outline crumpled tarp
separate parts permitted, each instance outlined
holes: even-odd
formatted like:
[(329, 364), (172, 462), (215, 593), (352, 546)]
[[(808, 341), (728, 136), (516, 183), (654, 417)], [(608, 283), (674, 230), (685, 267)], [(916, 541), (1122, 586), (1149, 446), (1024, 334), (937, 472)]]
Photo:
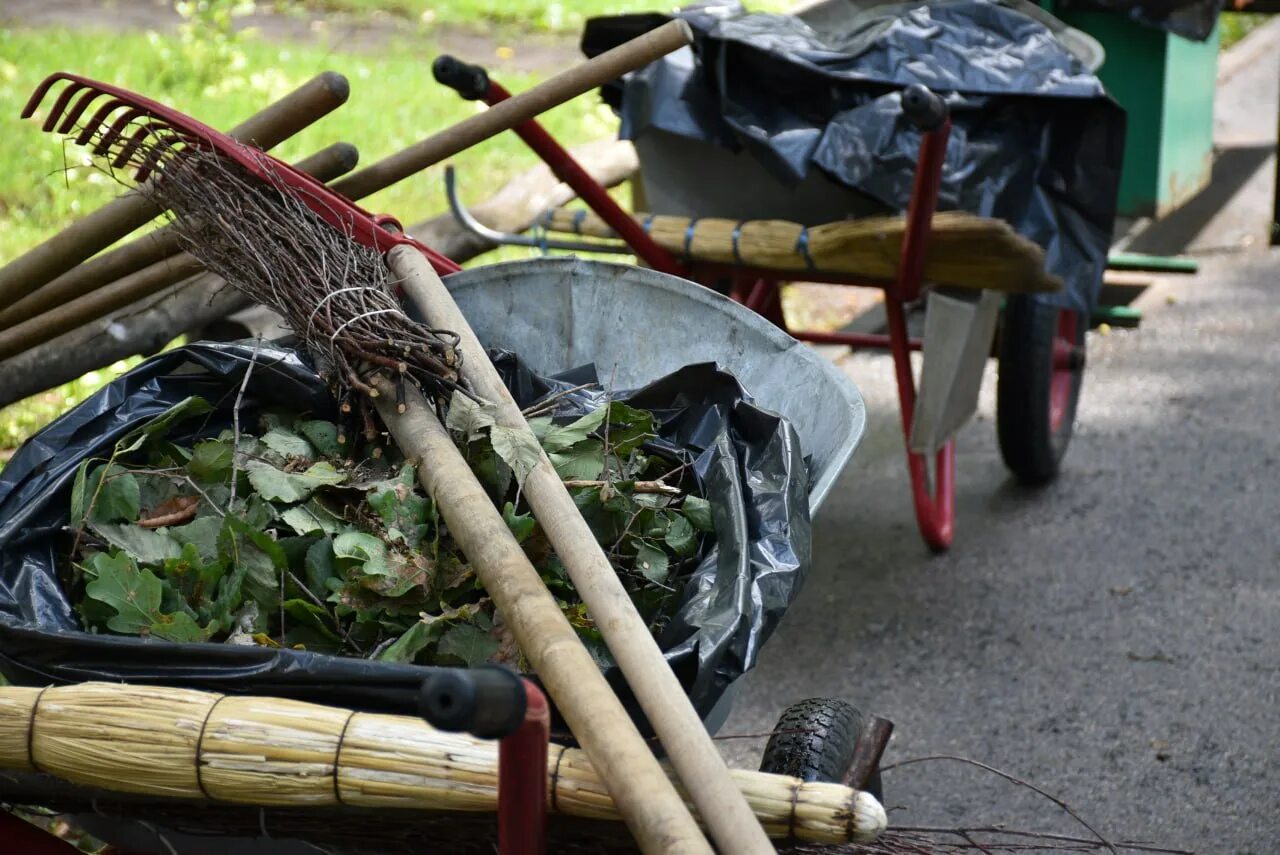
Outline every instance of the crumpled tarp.
[(1110, 12), (1122, 15), (1135, 22), (1196, 41), (1204, 41), (1211, 35), (1223, 6), (1221, 0), (1059, 0), (1058, 7), (1064, 10), (1088, 10)]
[[(1038, 20), (988, 0), (945, 0), (939, 3), (874, 7), (819, 33), (797, 17), (744, 13), (740, 6), (692, 7), (676, 13), (690, 22), (695, 34), (694, 52), (684, 48), (604, 89), (605, 98), (621, 113), (621, 137), (633, 140), (652, 128), (750, 153), (778, 179), (793, 186), (814, 169), (901, 212), (909, 201), (921, 134), (901, 116), (900, 91), (919, 83), (947, 98), (953, 122), (938, 206), (1002, 219), (1046, 250), (1046, 268), (1067, 283), (1063, 294), (1035, 297), (1079, 311), (1090, 311), (1096, 302), (1111, 236), (1123, 151), (1125, 116), (1094, 76)], [(589, 20), (583, 40), (583, 51), (591, 56), (666, 21), (667, 15), (634, 15)]]
[[(181, 423), (171, 434), (180, 443), (227, 429), (247, 369), (252, 366), (241, 403), (241, 420), (253, 425), (263, 409), (286, 409), (332, 419), (335, 407), (319, 377), (295, 351), (273, 343), (195, 344), (158, 355), (108, 385), (27, 441), (0, 473), (0, 672), (14, 683), (35, 686), (90, 680), (154, 683), (241, 694), (266, 694), (368, 710), (416, 715), (418, 691), (430, 668), (289, 650), (214, 644), (187, 644), (83, 632), (57, 575), (71, 544), (66, 534), (71, 484), (82, 459), (106, 456), (121, 437), (188, 397), (198, 395), (215, 406), (213, 413)], [(808, 477), (795, 432), (784, 419), (754, 407), (734, 377), (710, 364), (688, 366), (640, 390), (615, 397), (655, 412), (663, 421), (659, 443), (691, 460), (713, 508), (715, 531), (658, 641), (701, 714), (706, 715), (729, 684), (753, 665), (760, 649), (799, 590), (810, 561)], [(595, 377), (589, 366), (547, 379), (528, 370), (509, 354), (494, 355), (521, 405)], [(581, 392), (561, 397), (555, 413), (567, 417), (597, 407), (600, 397)], [(624, 685), (615, 666), (606, 674), (619, 688)]]

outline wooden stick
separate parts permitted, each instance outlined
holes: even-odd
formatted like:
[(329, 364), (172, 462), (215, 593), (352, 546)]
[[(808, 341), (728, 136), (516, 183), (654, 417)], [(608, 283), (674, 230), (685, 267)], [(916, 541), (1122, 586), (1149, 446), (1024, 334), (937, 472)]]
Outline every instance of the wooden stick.
[[(720, 850), (734, 855), (775, 851), (730, 777), (728, 769), (646, 625), (545, 453), (525, 480), (523, 491), (622, 671)], [(412, 303), (432, 328), (450, 330), (459, 336), (464, 376), (479, 395), (497, 407), (496, 423), (523, 432), (534, 447), (538, 447), (526, 420), (461, 312), (425, 258), (413, 248), (401, 246), (389, 251), (386, 260)]]
[[(4, 360), (160, 291), (203, 270), (203, 265), (189, 253), (179, 252), (79, 297), (76, 293), (84, 281), (73, 271), (0, 313), (0, 318), (19, 321), (12, 326), (0, 325), (0, 360)], [(349, 144), (337, 143), (299, 163), (298, 167), (323, 180), (345, 171), (344, 167), (351, 162)], [(171, 231), (161, 230), (160, 244), (173, 240)], [(145, 240), (129, 246), (147, 247)]]
[[(0, 305), (9, 306), (147, 223), (161, 213), (152, 202), (136, 191), (130, 191), (81, 219), (0, 269)], [(345, 102), (349, 94), (349, 85), (344, 77), (334, 72), (324, 72), (228, 132), (232, 137), (266, 150), (296, 134)]]
[[(631, 481), (631, 491), (635, 493), (658, 494), (670, 496), (679, 496), (683, 494), (679, 488), (654, 480)], [(608, 482), (600, 480), (590, 480), (570, 479), (563, 482), (566, 489), (571, 489), (587, 487), (602, 487), (609, 483), (615, 484), (620, 482)]]
[(455, 540), (475, 568), (477, 575), (608, 787), (633, 834), (645, 852), (711, 852), (693, 818), (568, 621), (428, 403), (414, 387), (405, 390), (405, 413), (397, 412), (395, 383), (379, 375), (370, 382), (382, 393), (373, 402), (405, 457), (418, 461), (418, 480), (438, 506)]
[[(123, 246), (99, 255), (64, 273), (26, 297), (0, 311), (0, 331), (40, 315), (103, 286), (178, 254), (181, 250), (176, 234), (167, 225)], [(358, 163), (358, 150), (350, 143), (336, 143), (295, 164), (297, 168), (327, 182), (349, 172)], [(181, 281), (175, 278), (161, 287)]]
[(353, 199), (358, 199), (385, 188), (413, 174), (534, 117), (556, 106), (650, 63), (692, 42), (692, 32), (687, 22), (677, 19), (556, 75), (545, 81), (492, 107), (353, 174), (334, 185), (334, 189)]

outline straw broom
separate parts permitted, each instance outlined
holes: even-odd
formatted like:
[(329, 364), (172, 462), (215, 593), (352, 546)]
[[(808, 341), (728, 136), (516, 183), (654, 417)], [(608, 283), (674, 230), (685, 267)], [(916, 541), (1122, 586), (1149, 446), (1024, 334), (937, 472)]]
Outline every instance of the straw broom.
[[(498, 743), (436, 730), (418, 718), (363, 713), (283, 699), (223, 695), (183, 689), (86, 683), (52, 688), (0, 687), (0, 769), (45, 772), (73, 783), (119, 792), (265, 806), (331, 806), (448, 811), (497, 811)], [(834, 845), (872, 840), (886, 827), (885, 813), (873, 796), (841, 785), (733, 769), (733, 781), (770, 837)], [(621, 818), (604, 784), (583, 751), (552, 745), (547, 763), (550, 811), (572, 817), (617, 821)]]
[[(877, 217), (840, 221), (807, 228), (795, 223), (779, 220), (738, 221), (727, 219), (637, 215), (656, 243), (678, 255), (698, 261), (731, 264), (786, 271), (846, 274), (889, 281), (896, 276), (906, 222), (902, 217)], [(924, 278), (937, 284), (1020, 293), (1058, 291), (1062, 286), (1061, 280), (1045, 272), (1043, 249), (1015, 232), (1007, 223), (962, 212), (944, 212), (933, 215)], [(560, 208), (548, 213), (542, 222), (548, 230), (600, 237), (617, 236), (595, 213)]]

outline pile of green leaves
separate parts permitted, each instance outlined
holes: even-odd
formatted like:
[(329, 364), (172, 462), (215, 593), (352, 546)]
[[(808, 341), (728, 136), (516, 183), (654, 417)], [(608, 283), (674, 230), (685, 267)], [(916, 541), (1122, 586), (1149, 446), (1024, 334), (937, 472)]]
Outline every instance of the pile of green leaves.
[[(110, 457), (85, 460), (77, 471), (71, 498), (70, 560), (65, 581), (88, 631), (146, 636), (181, 642), (219, 642), (285, 647), (419, 664), (527, 663), (430, 499), (417, 486), (412, 467), (372, 442), (352, 460), (335, 423), (292, 415), (266, 414), (252, 433), (227, 431), (186, 445), (169, 439), (174, 425), (205, 417), (212, 409), (204, 400), (191, 397), (119, 441)], [(703, 532), (711, 530), (710, 505), (694, 493), (697, 482), (680, 460), (651, 450), (656, 427), (652, 414), (614, 401), (574, 421), (532, 418), (531, 425), (640, 610), (656, 632), (672, 610), (681, 581), (695, 565)], [(572, 624), (603, 665), (609, 662), (606, 648), (543, 533), (520, 498), (520, 485), (538, 457), (515, 433), (495, 424), (492, 410), (458, 394), (450, 405), (446, 424)]]

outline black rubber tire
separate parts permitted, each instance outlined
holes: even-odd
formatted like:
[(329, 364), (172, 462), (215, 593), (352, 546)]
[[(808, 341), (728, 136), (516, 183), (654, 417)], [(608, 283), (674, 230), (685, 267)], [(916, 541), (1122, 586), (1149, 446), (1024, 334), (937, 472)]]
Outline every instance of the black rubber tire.
[[(1084, 372), (1083, 362), (1073, 373), (1072, 387), (1064, 420), (1056, 433), (1052, 429), (1049, 400), (1053, 373), (1053, 342), (1057, 332), (1058, 310), (1025, 296), (1013, 296), (1008, 299), (1003, 313), (998, 348), (998, 372), (996, 414), (998, 441), (1004, 462), (1018, 480), (1026, 485), (1042, 485), (1056, 477), (1071, 438)], [(1087, 323), (1077, 321), (1075, 344), (1083, 358)]]
[[(829, 698), (811, 698), (792, 705), (780, 717), (765, 749), (759, 771), (798, 777), (807, 782), (817, 781), (839, 783), (851, 763), (864, 723), (863, 714), (855, 707), (842, 700)], [(877, 769), (864, 788), (879, 800), (883, 801), (880, 777)]]

